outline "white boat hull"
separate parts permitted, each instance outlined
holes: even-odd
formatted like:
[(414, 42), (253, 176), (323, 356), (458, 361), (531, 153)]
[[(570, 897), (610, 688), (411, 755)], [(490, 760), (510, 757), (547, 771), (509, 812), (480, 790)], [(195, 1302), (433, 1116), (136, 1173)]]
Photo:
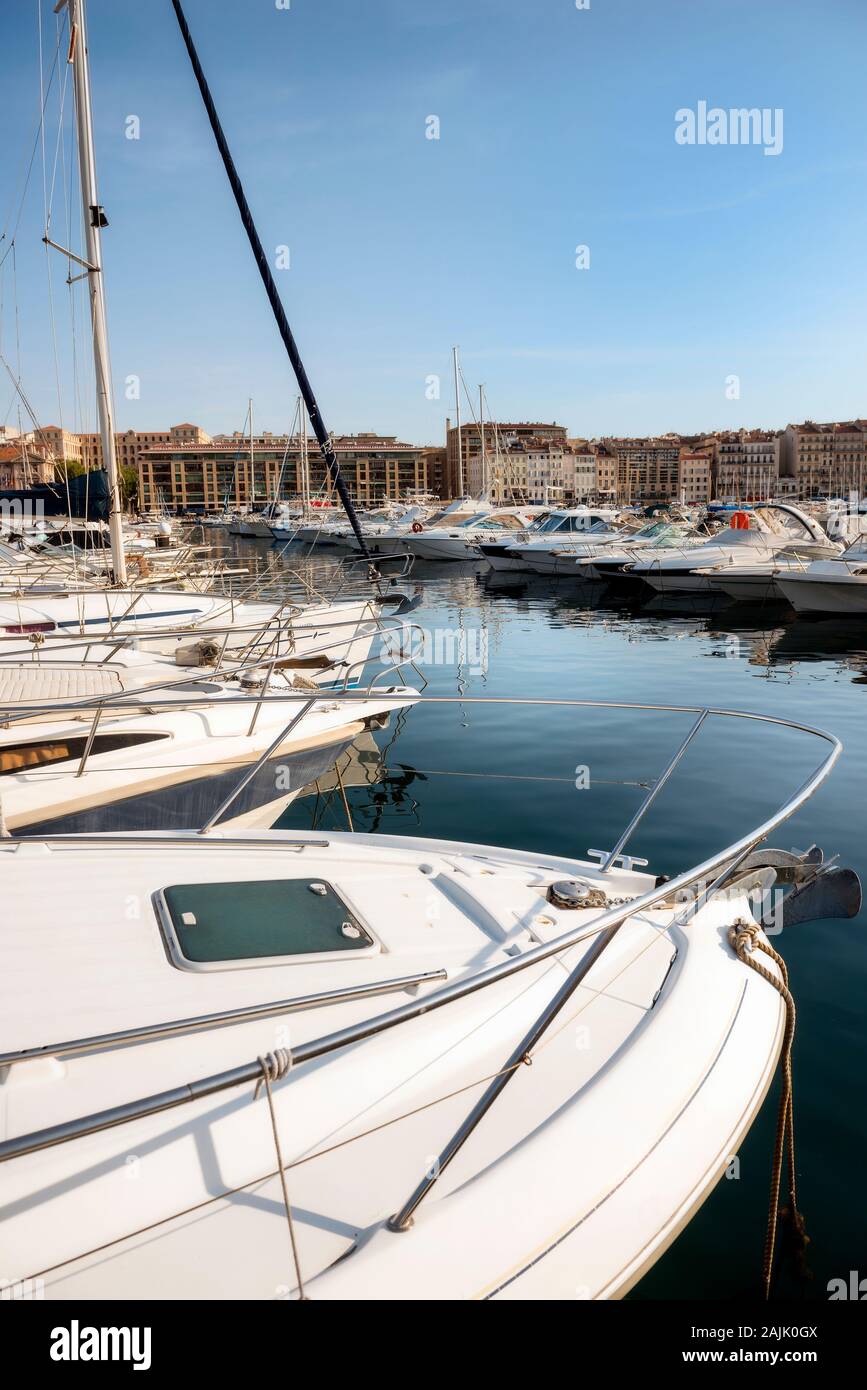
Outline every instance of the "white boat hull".
[(797, 612), (820, 612), (847, 615), (867, 614), (867, 582), (863, 578), (811, 580), (807, 577), (781, 576), (778, 580), (778, 586), (784, 596)]
[(648, 568), (640, 570), (633, 568), (630, 573), (640, 579), (657, 592), (662, 593), (686, 593), (709, 594), (715, 590), (709, 577), (690, 571), (680, 572), (672, 570)]
[(576, 562), (589, 551), (585, 549), (577, 547), (571, 550), (537, 552), (532, 558), (527, 560), (527, 568), (533, 573), (546, 575), (565, 576), (576, 579), (585, 577)]
[[(269, 684), (269, 693), (297, 698), (260, 705), (254, 724), (255, 702), (233, 703), (238, 687), (180, 682), (147, 692), (147, 706), (139, 712), (124, 712), (121, 700), (105, 706), (90, 750), (86, 740), (93, 727), (93, 708), (79, 716), (51, 710), (5, 726), (0, 733), (0, 792), (7, 831), (29, 834), (198, 826), (205, 823), (246, 772), (271, 749), (268, 761), (238, 799), (233, 811), (238, 815), (278, 803), (287, 791), (297, 792), (322, 771), (368, 722), (415, 703), (416, 693), (392, 687), (368, 698), (344, 702), (315, 698), (311, 707), (292, 728), (293, 716), (302, 714), (304, 695), (275, 677)], [(160, 709), (166, 702), (189, 699), (188, 707)], [(31, 749), (44, 750), (42, 762), (33, 764)], [(117, 690), (127, 689), (134, 700), (136, 687), (125, 682)], [(334, 757), (320, 756), (320, 750), (331, 749)], [(84, 696), (93, 701), (106, 692)], [(3, 706), (14, 713), (14, 703)]]
[[(271, 1085), (307, 1297), (313, 1300), (598, 1299), (621, 1297), (660, 1256), (722, 1176), (769, 1087), (782, 1039), (784, 1012), (779, 993), (737, 959), (726, 940), (727, 923), (750, 910), (746, 896), (736, 890), (677, 928), (671, 909), (652, 909), (629, 921), (580, 986), (567, 1016), (512, 1081), (417, 1211), (411, 1229), (396, 1235), (387, 1224), (473, 1105), (480, 1081), (496, 1072), (564, 977), (542, 961), (498, 984), (322, 1059)], [(280, 1015), (52, 1061), (49, 1043), (169, 1019), (446, 966), (452, 979), (527, 949), (525, 920), (544, 941), (576, 921), (546, 901), (544, 885), (559, 876), (599, 878), (599, 865), (467, 844), (332, 834), (320, 846), (303, 836), (275, 835), (267, 848), (139, 846), (86, 845), (74, 855), (33, 842), (27, 863), (12, 850), (4, 867), (3, 962), (40, 935), (38, 1010), (18, 965), (18, 989), (4, 1004), (7, 1047), (40, 1046), (44, 1056), (22, 1067), (4, 1125), (7, 1138), (177, 1086), (273, 1050), (285, 1021)], [(14, 1159), (4, 1165), (6, 1279), (22, 1282), (39, 1270), (46, 1299), (289, 1299), (297, 1297), (265, 1093), (247, 1085)], [(251, 970), (184, 971), (167, 960), (150, 903), (166, 885), (258, 880), (298, 876), (332, 883), (382, 945), (324, 968), (313, 957)], [(382, 1013), (390, 1001), (369, 999), (299, 1011), (290, 1016), (291, 1046)], [(49, 911), (34, 914), (30, 886), (37, 859), (71, 906), (61, 925)], [(617, 870), (605, 879), (614, 893), (647, 891), (651, 877)], [(120, 979), (107, 1000), (104, 987), (122, 959), (135, 987), (134, 1004)], [(567, 967), (581, 960), (587, 942), (563, 953)], [(122, 916), (130, 898), (144, 907), (133, 920)], [(122, 885), (113, 869), (124, 855)]]
[(735, 568), (728, 574), (711, 577), (712, 586), (737, 602), (756, 603), (779, 602), (783, 596), (774, 573), (746, 573), (740, 576)]

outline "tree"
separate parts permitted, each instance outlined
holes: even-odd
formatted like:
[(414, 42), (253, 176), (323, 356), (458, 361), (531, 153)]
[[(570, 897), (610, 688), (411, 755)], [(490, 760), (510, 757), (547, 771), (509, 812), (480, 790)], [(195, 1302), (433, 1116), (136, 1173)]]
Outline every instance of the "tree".
[(85, 464), (79, 460), (68, 460), (64, 459), (57, 464), (57, 468), (58, 474), (61, 479), (79, 477), (87, 471)]
[(124, 505), (132, 508), (136, 506), (138, 501), (138, 470), (136, 466), (125, 465), (120, 467), (120, 487), (122, 501)]

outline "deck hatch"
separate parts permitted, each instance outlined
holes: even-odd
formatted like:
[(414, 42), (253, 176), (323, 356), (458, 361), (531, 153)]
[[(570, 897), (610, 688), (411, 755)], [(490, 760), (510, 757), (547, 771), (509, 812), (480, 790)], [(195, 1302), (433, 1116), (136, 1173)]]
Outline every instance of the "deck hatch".
[(169, 886), (157, 894), (157, 905), (171, 955), (177, 964), (193, 969), (215, 969), (280, 961), (293, 957), (375, 950), (376, 942), (332, 885), (325, 880), (304, 878), (185, 884)]

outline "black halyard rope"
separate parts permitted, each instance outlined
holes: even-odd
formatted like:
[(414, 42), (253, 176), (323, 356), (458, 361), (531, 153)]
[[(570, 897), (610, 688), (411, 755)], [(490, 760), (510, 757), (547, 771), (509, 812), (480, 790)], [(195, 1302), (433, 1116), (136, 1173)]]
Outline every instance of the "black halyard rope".
[(342, 476), (331, 436), (326, 428), (292, 332), (233, 159), (181, 5), (178, 0), (171, 0), (210, 123), (249, 242), (275, 318), (280, 335), (287, 352), (317, 440), (330, 476), (346, 512), (364, 559), (371, 563), (369, 554), (348, 489)]

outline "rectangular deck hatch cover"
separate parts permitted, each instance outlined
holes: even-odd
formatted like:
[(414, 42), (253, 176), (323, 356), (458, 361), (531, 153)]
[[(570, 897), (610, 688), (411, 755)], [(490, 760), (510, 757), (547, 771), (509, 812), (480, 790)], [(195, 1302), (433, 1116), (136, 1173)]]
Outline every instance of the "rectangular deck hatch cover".
[(205, 964), (369, 949), (376, 943), (329, 883), (314, 879), (273, 880), (183, 884), (166, 887), (160, 895), (179, 955), (186, 961)]

